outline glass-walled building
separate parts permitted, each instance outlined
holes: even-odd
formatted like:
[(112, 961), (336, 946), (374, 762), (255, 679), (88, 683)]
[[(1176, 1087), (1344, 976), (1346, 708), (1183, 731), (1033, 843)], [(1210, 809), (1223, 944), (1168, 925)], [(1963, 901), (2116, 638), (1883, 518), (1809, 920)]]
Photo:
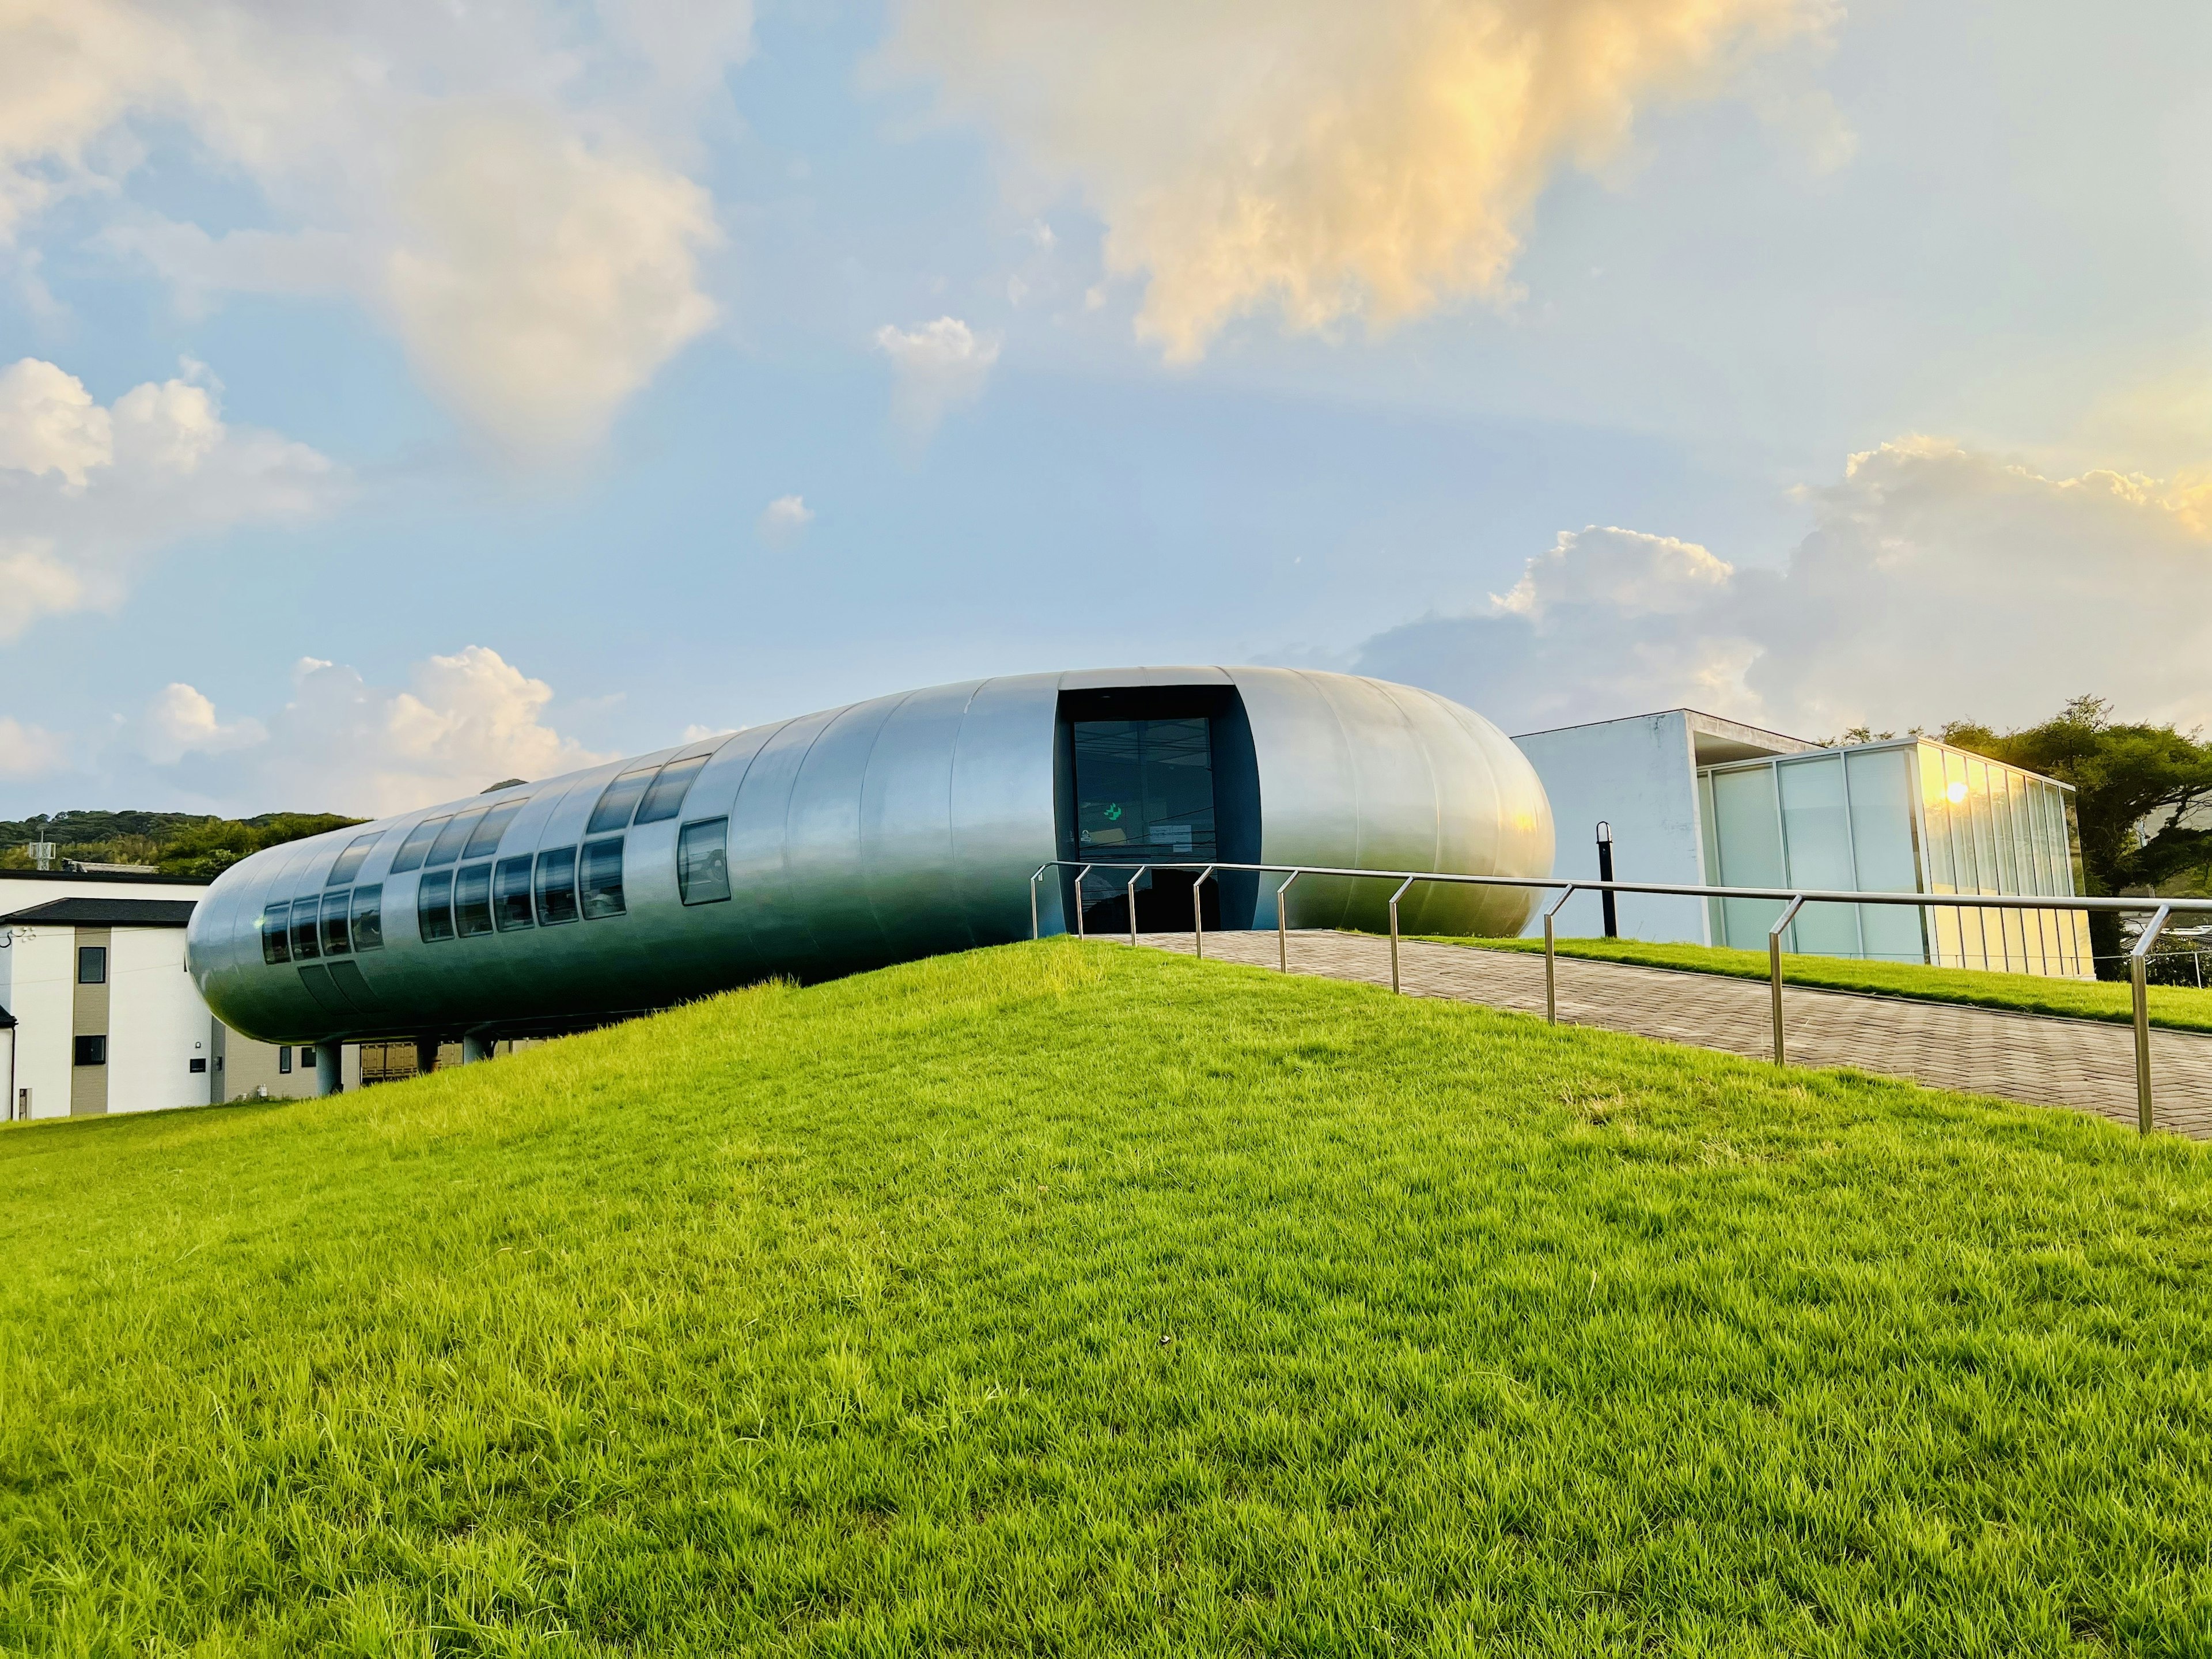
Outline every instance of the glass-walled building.
[[(1839, 749), (1823, 749), (1699, 768), (1696, 779), (1705, 882), (1713, 885), (2072, 897), (2081, 891), (2078, 841), (2069, 789), (2056, 781), (1922, 738)], [(2075, 977), (2093, 977), (2086, 917), (2078, 912), (1821, 904), (1802, 909), (1784, 939), (1790, 951)], [(1711, 942), (1760, 951), (1782, 907), (1778, 901), (1709, 900)]]

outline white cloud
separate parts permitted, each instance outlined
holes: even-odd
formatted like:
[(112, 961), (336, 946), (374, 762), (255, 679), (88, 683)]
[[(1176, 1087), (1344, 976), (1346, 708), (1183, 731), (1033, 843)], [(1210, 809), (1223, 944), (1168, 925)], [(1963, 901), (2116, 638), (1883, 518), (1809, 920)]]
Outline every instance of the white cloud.
[(799, 495), (787, 495), (771, 501), (758, 517), (757, 530), (761, 538), (773, 544), (786, 544), (797, 538), (813, 520), (816, 515)]
[(946, 414), (979, 398), (1001, 347), (996, 336), (977, 336), (964, 321), (946, 315), (908, 331), (886, 324), (874, 336), (875, 345), (891, 360), (895, 373), (893, 410), (901, 423), (926, 436)]
[(225, 424), (216, 388), (198, 365), (186, 364), (186, 377), (137, 386), (102, 408), (76, 378), (49, 362), (27, 357), (0, 373), (0, 641), (16, 638), (40, 616), (119, 605), (137, 570), (159, 548), (251, 521), (303, 519), (327, 504), (343, 482), (332, 465), (316, 451), (268, 432)]
[(62, 769), (67, 762), (66, 745), (62, 738), (36, 726), (26, 725), (10, 716), (0, 715), (0, 778), (32, 778)]
[(61, 477), (74, 491), (84, 489), (88, 470), (107, 465), (113, 460), (112, 425), (109, 411), (99, 406), (81, 382), (52, 363), (26, 357), (0, 373), (0, 468)]
[(618, 157), (591, 148), (538, 112), (470, 109), (443, 112), (413, 137), (397, 198), (404, 229), (386, 263), (386, 292), (419, 375), (447, 402), (489, 431), (524, 449), (559, 453), (595, 441), (611, 412), (715, 316), (715, 307), (697, 288), (697, 251), (718, 240), (708, 192), (639, 153)]
[(1851, 457), (1840, 480), (1808, 494), (1816, 525), (1779, 568), (1733, 568), (1692, 544), (1613, 528), (1570, 532), (1529, 562), (1519, 585), (1476, 616), (1427, 617), (1367, 640), (1356, 654), (1358, 671), (1435, 687), (1521, 730), (1685, 704), (1817, 738), (1862, 724), (1893, 730), (1973, 718), (2007, 726), (2043, 718), (2080, 691), (2111, 696), (2130, 717), (2212, 725), (2212, 484), (2098, 471), (2058, 478), (1948, 441), (1913, 437)]
[(185, 762), (195, 793), (244, 805), (254, 801), (378, 816), (475, 793), (507, 776), (536, 780), (606, 759), (545, 723), (552, 688), (526, 675), (489, 647), (471, 646), (452, 656), (434, 656), (415, 665), (405, 689), (374, 686), (353, 668), (310, 658), (295, 665), (292, 699), (264, 723), (247, 718), (222, 722), (210, 700), (189, 685), (172, 684), (155, 698), (146, 714), (144, 752), (158, 762)]
[(995, 129), (1044, 191), (1072, 182), (1105, 222), (1108, 270), (1147, 283), (1138, 327), (1177, 359), (1193, 359), (1231, 319), (1270, 306), (1295, 330), (1317, 330), (1355, 314), (1387, 324), (1467, 295), (1506, 301), (1522, 228), (1544, 183), (1563, 162), (1595, 168), (1623, 155), (1639, 110), (1666, 100), (1710, 94), (1754, 52), (1826, 23), (1829, 0), (1230, 0), (1204, 7), (1158, 0), (1103, 6), (1079, 0), (901, 0), (886, 64), (936, 82), (942, 112)]
[[(348, 294), (392, 324), (430, 387), (465, 418), (516, 451), (562, 453), (596, 436), (616, 408), (714, 316), (697, 260), (718, 240), (708, 194), (667, 158), (695, 149), (696, 128), (725, 72), (750, 52), (749, 1), (605, 0), (595, 9), (550, 3), (459, 8), (427, 0), (279, 9), (229, 0), (182, 9), (143, 0), (85, 0), (79, 5), (0, 9), (0, 252), (28, 234), (41, 213), (64, 197), (108, 199), (111, 224), (94, 244), (150, 260), (192, 304), (226, 289)], [(131, 204), (128, 187), (150, 133), (182, 131), (193, 161), (258, 189), (274, 227), (213, 234)]]
[(158, 763), (173, 763), (189, 753), (214, 755), (266, 742), (267, 730), (259, 721), (248, 718), (226, 723), (218, 720), (214, 703), (192, 685), (173, 682), (150, 702), (143, 723), (143, 753)]

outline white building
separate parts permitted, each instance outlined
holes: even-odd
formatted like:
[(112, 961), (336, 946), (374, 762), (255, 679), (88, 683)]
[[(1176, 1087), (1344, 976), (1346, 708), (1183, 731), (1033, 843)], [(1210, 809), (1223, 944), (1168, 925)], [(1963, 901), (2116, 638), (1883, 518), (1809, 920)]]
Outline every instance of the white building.
[[(313, 1056), (243, 1038), (213, 1018), (184, 967), (184, 928), (205, 882), (106, 874), (0, 872), (0, 1059), (7, 1079), (6, 1115), (12, 1121), (89, 1115), (211, 1103), (257, 1094), (289, 1097), (316, 1092)], [(352, 1052), (349, 1080), (357, 1080), (358, 1054)]]
[[(1596, 824), (1609, 823), (1617, 879), (1696, 885), (2058, 896), (2080, 893), (2078, 839), (2068, 786), (1920, 737), (1830, 749), (1684, 708), (1516, 737), (1544, 783), (1559, 835), (1555, 874), (1597, 878)], [(1784, 948), (1793, 951), (2079, 977), (2092, 976), (2086, 918), (2076, 913), (1856, 905), (1807, 907), (1788, 932)], [(1620, 895), (1619, 927), (1623, 937), (1764, 949), (1779, 902)], [(1559, 917), (1565, 933), (1600, 933), (1598, 898), (1577, 895)]]

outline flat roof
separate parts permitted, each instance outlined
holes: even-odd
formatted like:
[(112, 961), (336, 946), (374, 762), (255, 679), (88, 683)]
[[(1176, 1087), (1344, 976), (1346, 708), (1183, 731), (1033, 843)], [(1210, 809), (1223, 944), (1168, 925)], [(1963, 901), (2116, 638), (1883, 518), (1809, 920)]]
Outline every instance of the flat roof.
[(1656, 719), (1668, 714), (1682, 714), (1693, 738), (1707, 739), (1696, 744), (1699, 764), (1712, 764), (1727, 760), (1806, 752), (1821, 747), (1817, 744), (1682, 706), (1515, 734), (1516, 740), (1522, 737), (1538, 737)]
[(85, 872), (0, 868), (0, 881), (19, 880), (103, 884), (208, 886), (218, 878), (215, 876), (150, 874), (95, 871)]
[(22, 925), (166, 927), (187, 927), (196, 906), (196, 901), (75, 896), (55, 900), (0, 916), (0, 923)]

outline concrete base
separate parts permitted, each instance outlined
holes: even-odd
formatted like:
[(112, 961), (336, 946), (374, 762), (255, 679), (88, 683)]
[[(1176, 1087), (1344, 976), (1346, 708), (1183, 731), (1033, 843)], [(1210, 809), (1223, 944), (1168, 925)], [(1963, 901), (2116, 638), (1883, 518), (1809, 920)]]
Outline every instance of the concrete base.
[(493, 1040), (474, 1033), (465, 1034), (462, 1042), (464, 1064), (491, 1059), (494, 1048)]
[(318, 1096), (337, 1095), (343, 1091), (343, 1048), (341, 1044), (332, 1042), (314, 1044)]

